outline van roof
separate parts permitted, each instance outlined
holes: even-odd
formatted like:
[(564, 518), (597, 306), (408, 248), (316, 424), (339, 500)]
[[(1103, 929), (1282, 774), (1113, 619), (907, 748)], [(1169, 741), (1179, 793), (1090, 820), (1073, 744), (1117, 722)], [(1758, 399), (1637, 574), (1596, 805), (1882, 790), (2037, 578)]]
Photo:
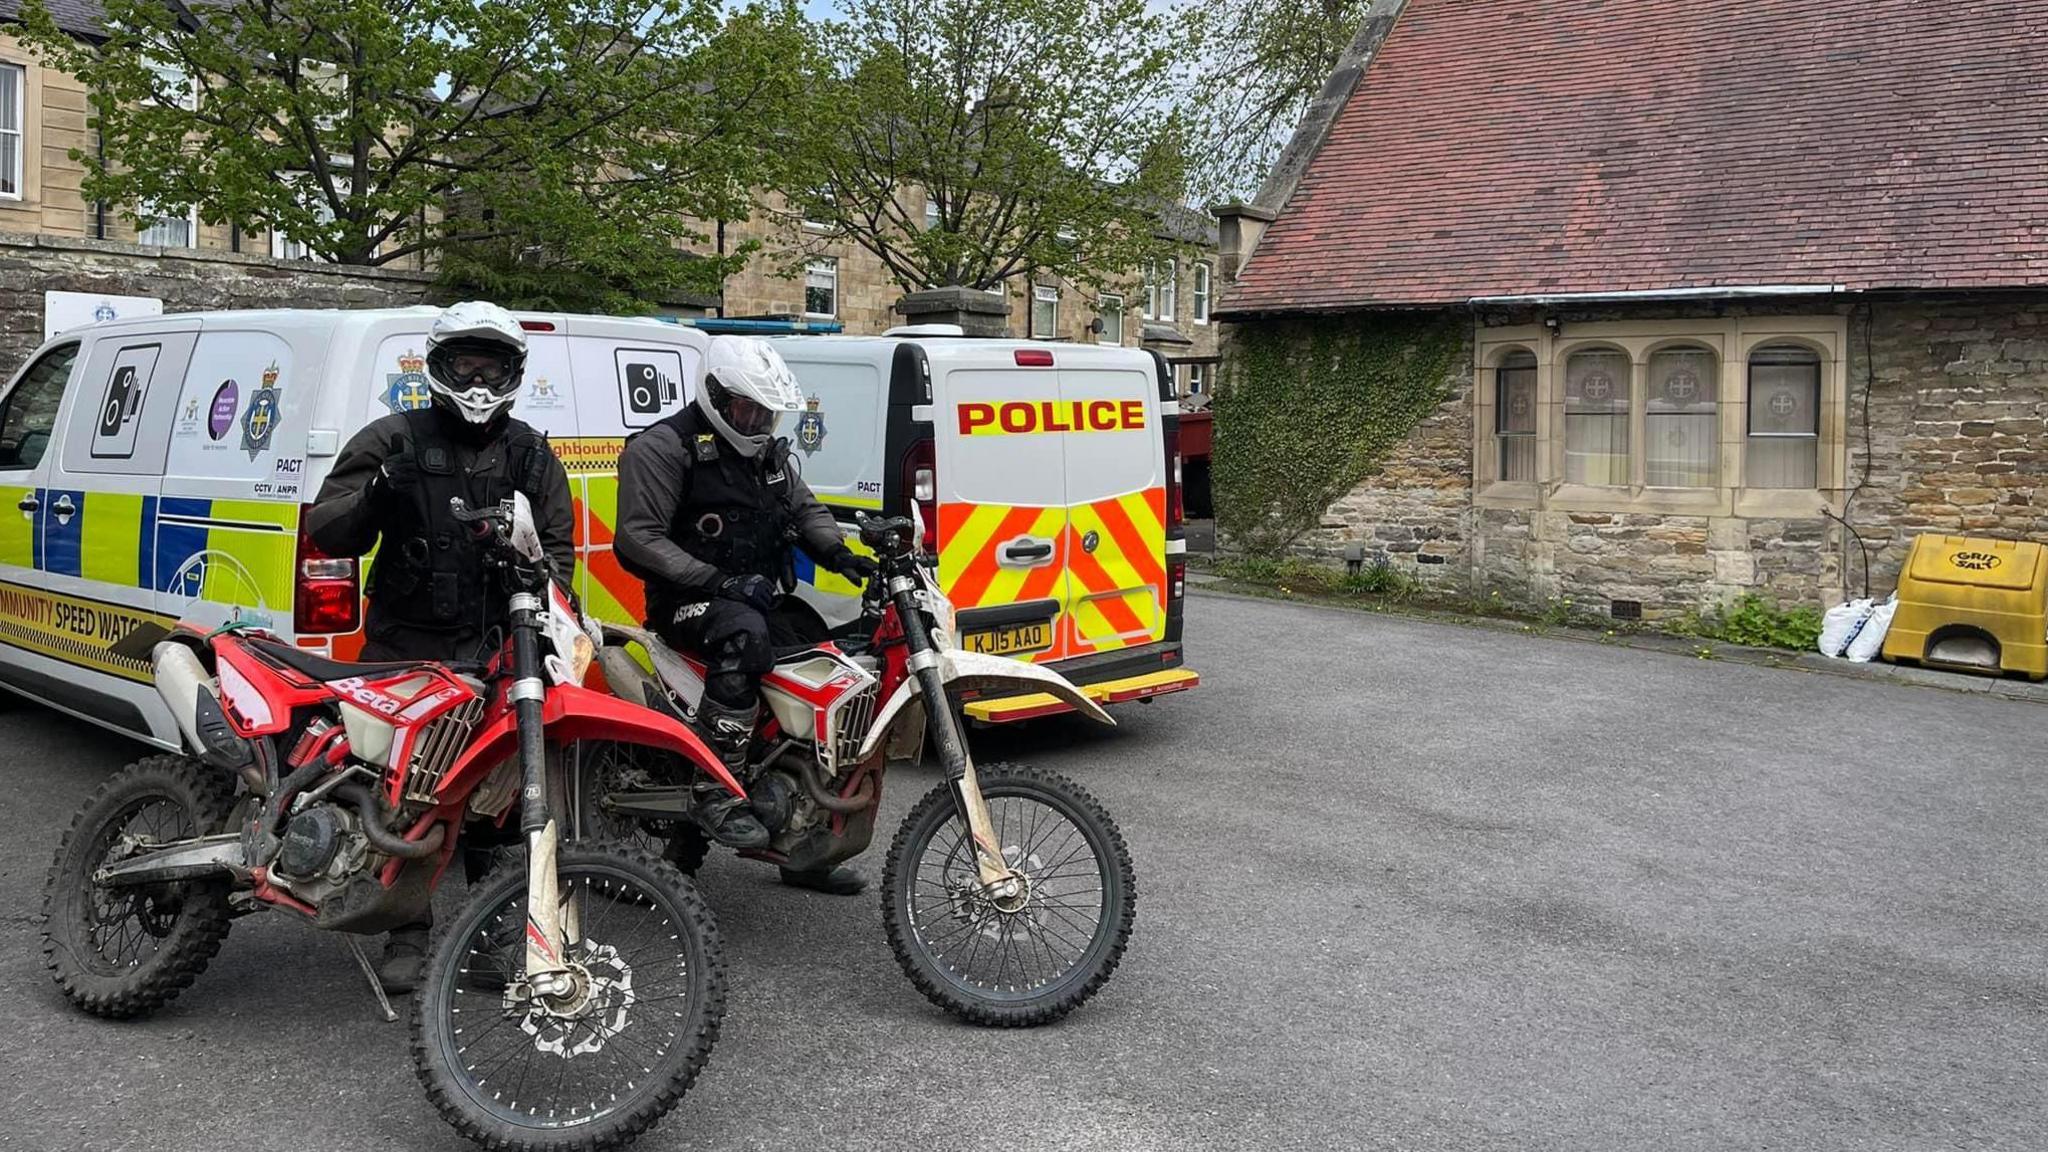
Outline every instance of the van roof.
[[(58, 333), (52, 340), (105, 332), (113, 333), (161, 326), (168, 321), (207, 324), (262, 324), (272, 326), (305, 327), (328, 325), (370, 326), (386, 321), (426, 318), (438, 315), (443, 309), (428, 304), (405, 307), (370, 309), (255, 309), (173, 312), (158, 315), (122, 318)], [(583, 328), (590, 325), (631, 325), (637, 328), (673, 332), (680, 329), (652, 318), (523, 311), (512, 312), (520, 320)]]

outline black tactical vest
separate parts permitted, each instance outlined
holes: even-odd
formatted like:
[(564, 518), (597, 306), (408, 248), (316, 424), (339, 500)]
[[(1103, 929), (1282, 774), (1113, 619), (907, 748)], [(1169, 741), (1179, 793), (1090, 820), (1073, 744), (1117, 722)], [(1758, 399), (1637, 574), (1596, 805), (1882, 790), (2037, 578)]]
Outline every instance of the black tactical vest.
[[(760, 457), (749, 458), (735, 451), (690, 407), (663, 421), (678, 435), (690, 466), (668, 537), (685, 552), (729, 575), (760, 574), (787, 588), (793, 586), (792, 551), (788, 538), (790, 475), (787, 441), (776, 439)], [(669, 590), (650, 588), (650, 616), (662, 620), (688, 599), (703, 599), (705, 594), (669, 595)]]
[(493, 506), (519, 491), (538, 506), (550, 447), (543, 435), (513, 419), (495, 443), (475, 449), (474, 460), (492, 465), (465, 472), (460, 452), (443, 427), (444, 417), (426, 409), (408, 411), (406, 432), (422, 475), (409, 497), (394, 501), (369, 578), (370, 630), (373, 638), (385, 622), (427, 631), (477, 636), (503, 621), (507, 611), (505, 590), (486, 570), (484, 549), (468, 528), (452, 519), (450, 499), (460, 496), (470, 508)]

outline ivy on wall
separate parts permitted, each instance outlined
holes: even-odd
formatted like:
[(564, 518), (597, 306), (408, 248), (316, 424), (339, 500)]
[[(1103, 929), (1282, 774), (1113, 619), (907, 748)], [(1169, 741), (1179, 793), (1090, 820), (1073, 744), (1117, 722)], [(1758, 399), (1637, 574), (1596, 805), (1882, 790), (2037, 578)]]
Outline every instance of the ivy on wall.
[(1273, 321), (1239, 326), (1230, 338), (1215, 396), (1212, 479), (1219, 530), (1250, 555), (1277, 555), (1319, 524), (1328, 507), (1381, 466), (1386, 455), (1452, 394), (1451, 374), (1464, 349), (1464, 329), (1453, 316), (1434, 314)]

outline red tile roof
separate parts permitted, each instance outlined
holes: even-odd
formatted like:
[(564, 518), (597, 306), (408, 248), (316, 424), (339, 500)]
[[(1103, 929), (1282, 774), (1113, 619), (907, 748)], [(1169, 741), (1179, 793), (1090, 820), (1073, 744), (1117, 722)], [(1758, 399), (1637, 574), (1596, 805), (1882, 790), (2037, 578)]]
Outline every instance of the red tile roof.
[(1308, 170), (1218, 310), (1236, 313), (1436, 305), (1489, 296), (1782, 284), (1840, 284), (1849, 289), (2048, 286), (2048, 0), (1410, 0)]

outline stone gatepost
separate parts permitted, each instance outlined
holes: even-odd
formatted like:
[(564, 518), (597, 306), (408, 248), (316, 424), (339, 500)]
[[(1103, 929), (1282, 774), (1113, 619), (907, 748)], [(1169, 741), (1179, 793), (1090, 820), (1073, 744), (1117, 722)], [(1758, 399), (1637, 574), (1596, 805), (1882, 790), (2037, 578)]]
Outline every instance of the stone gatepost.
[(965, 286), (951, 286), (910, 293), (898, 300), (893, 309), (910, 325), (939, 324), (958, 325), (968, 337), (1006, 337), (1010, 335), (1008, 325), (1009, 311), (1007, 298)]

